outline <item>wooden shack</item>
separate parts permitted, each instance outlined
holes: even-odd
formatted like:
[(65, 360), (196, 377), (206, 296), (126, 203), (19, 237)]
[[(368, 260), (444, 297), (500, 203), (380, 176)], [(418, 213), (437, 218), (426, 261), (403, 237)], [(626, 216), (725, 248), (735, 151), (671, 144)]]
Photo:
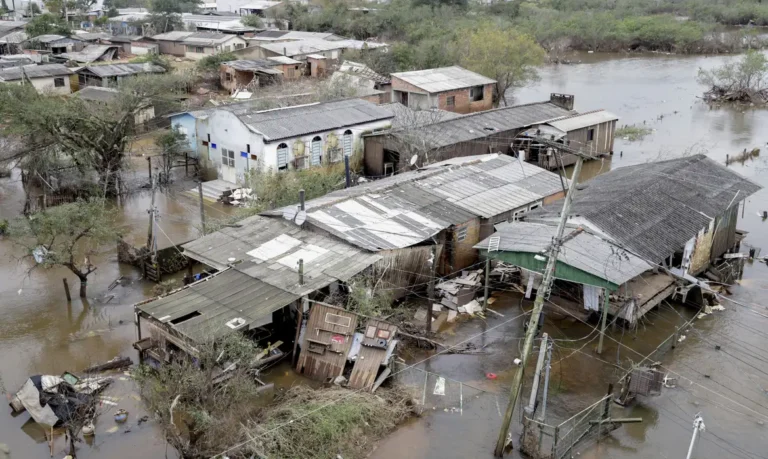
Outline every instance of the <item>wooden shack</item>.
[(337, 307), (316, 303), (311, 308), (302, 344), (301, 354), (296, 368), (298, 372), (311, 378), (326, 381), (342, 375), (358, 321), (357, 315)]
[(387, 356), (392, 354), (396, 343), (395, 338), (397, 327), (390, 323), (380, 320), (372, 319), (367, 322), (360, 349), (355, 362), (349, 381), (349, 388), (372, 390), (381, 366), (387, 364)]

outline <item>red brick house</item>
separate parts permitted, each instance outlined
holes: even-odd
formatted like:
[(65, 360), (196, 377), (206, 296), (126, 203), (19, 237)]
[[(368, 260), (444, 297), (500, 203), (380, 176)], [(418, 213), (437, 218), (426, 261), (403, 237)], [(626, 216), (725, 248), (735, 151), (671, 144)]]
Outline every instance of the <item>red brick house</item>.
[(458, 66), (447, 67), (407, 72), (395, 73), (391, 74), (392, 88), (392, 102), (399, 102), (412, 109), (427, 109), (434, 108), (463, 114), (487, 110), (493, 107), (493, 93), (496, 81)]

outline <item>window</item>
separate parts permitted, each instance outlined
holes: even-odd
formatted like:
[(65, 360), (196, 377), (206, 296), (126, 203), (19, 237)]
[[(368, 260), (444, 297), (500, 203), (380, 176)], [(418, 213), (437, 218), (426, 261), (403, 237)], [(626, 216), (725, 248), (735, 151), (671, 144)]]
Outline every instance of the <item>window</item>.
[(188, 45), (186, 46), (187, 52), (195, 52), (195, 47), (190, 45)]
[(232, 49), (230, 45), (228, 45), (224, 47), (224, 51), (227, 52), (231, 52)]
[(55, 78), (54, 81), (54, 86), (58, 88), (60, 87), (64, 87), (65, 86), (65, 82), (64, 78)]
[(227, 72), (226, 74), (225, 72), (225, 81), (229, 82), (232, 81), (233, 78), (231, 74)]
[(278, 170), (288, 170), (288, 145), (285, 143), (280, 143), (277, 148), (277, 162)]
[(335, 314), (330, 313), (326, 313), (325, 322), (328, 323), (344, 327), (350, 327), (351, 323), (351, 318)]
[(240, 43), (236, 43), (238, 44), (235, 44), (235, 48), (236, 50), (238, 49), (242, 49), (246, 46)]
[(482, 86), (477, 86), (470, 89), (470, 100), (473, 101), (482, 101), (484, 98), (484, 87)]
[(455, 105), (455, 96), (448, 96), (446, 99), (446, 105), (449, 107), (454, 107)]
[(205, 51), (204, 47), (195, 47), (195, 53), (204, 54), (205, 52)]
[(224, 166), (235, 167), (235, 153), (233, 150), (229, 150), (224, 148), (222, 148), (222, 165)]
[(343, 148), (344, 156), (351, 156), (352, 152), (353, 134), (351, 130), (346, 130), (343, 135)]
[(457, 242), (461, 242), (465, 240), (467, 236), (467, 227), (462, 227), (457, 230), (456, 234), (456, 238)]
[(322, 162), (322, 140), (320, 136), (317, 136), (312, 139), (311, 148), (311, 165), (320, 165)]
[(594, 140), (595, 130), (594, 128), (587, 130), (587, 141), (592, 141)]
[(535, 204), (530, 206), (529, 210), (532, 210), (530, 211), (537, 209), (539, 206), (539, 204)]

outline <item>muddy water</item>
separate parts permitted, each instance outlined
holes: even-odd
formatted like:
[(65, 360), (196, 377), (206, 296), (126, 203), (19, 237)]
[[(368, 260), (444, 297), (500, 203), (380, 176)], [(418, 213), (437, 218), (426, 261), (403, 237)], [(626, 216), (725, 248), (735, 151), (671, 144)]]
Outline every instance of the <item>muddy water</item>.
[[(64, 371), (77, 372), (90, 365), (121, 355), (137, 356), (130, 346), (135, 339), (132, 304), (150, 296), (153, 284), (141, 280), (141, 274), (137, 269), (117, 263), (115, 250), (110, 247), (93, 260), (98, 269), (89, 277), (87, 301), (77, 298), (77, 278), (64, 269), (38, 270), (28, 271), (32, 264), (17, 259), (23, 254), (8, 241), (0, 238), (0, 389), (4, 392), (14, 392), (30, 374), (59, 374)], [(137, 419), (146, 414), (130, 378), (123, 374), (115, 374), (116, 383), (105, 392), (118, 406), (105, 404), (97, 424), (97, 433), (93, 441), (81, 446), (78, 458), (165, 458), (166, 447), (155, 426), (150, 423), (137, 424)], [(159, 242), (162, 246), (169, 245), (165, 235), (177, 244), (196, 237), (199, 214), (197, 201), (180, 194), (169, 197), (157, 195), (156, 204), (161, 216)], [(43, 433), (25, 412), (13, 418), (6, 409), (0, 413), (0, 443), (8, 444), (14, 458), (49, 457), (49, 449)], [(122, 203), (120, 221), (128, 233), (128, 239), (140, 244), (146, 239), (147, 213), (151, 198), (147, 192), (135, 196)], [(13, 218), (23, 210), (24, 195), (18, 174), (9, 179), (0, 179), (0, 218)], [(108, 431), (116, 426), (110, 415), (117, 407), (128, 409), (129, 422), (114, 433)], [(134, 162), (137, 170), (126, 178), (133, 179), (146, 175), (146, 160), (138, 157)], [(207, 205), (209, 217), (221, 216), (232, 210), (216, 205)], [(62, 278), (67, 278), (73, 290), (73, 301), (68, 305), (64, 295)], [(54, 457), (64, 457), (65, 441), (58, 435), (54, 448)], [(109, 290), (110, 284), (119, 277), (123, 278), (121, 284)], [(172, 450), (167, 457), (175, 457)]]
[[(644, 418), (644, 423), (624, 426), (598, 445), (591, 440), (575, 448), (574, 457), (631, 459), (652, 457), (681, 458), (687, 454), (694, 415), (700, 411), (707, 425), (693, 456), (700, 459), (767, 457), (768, 449), (768, 317), (768, 267), (760, 262), (747, 266), (743, 281), (733, 289), (733, 298), (748, 305), (743, 307), (725, 301), (726, 310), (696, 321), (683, 342), (663, 357), (664, 366), (680, 375), (677, 388), (665, 390), (660, 397), (641, 398), (630, 408), (613, 407), (613, 416)], [(711, 108), (697, 100), (703, 89), (694, 82), (698, 67), (713, 68), (733, 57), (684, 57), (657, 55), (629, 56), (582, 54), (572, 56), (582, 64), (545, 68), (540, 82), (516, 93), (514, 101), (524, 103), (547, 99), (549, 92), (574, 93), (579, 112), (603, 108), (621, 116), (620, 124), (640, 124), (654, 129), (651, 135), (636, 143), (617, 138), (614, 157), (584, 165), (585, 178), (619, 167), (701, 152), (720, 162), (746, 148), (761, 147), (764, 158), (730, 167), (768, 188), (768, 110), (749, 108)], [(494, 400), (498, 397), (502, 411), (514, 370), (513, 359), (519, 356), (519, 339), (523, 334), (520, 318), (504, 323), (521, 312), (519, 301), (511, 293), (497, 308), (505, 317), (490, 316), (449, 330), (443, 340), (457, 343), (484, 331), (488, 332), (470, 341), (479, 345), (487, 344), (488, 354), (476, 356), (452, 355), (435, 357), (417, 367), (484, 388), (489, 393), (464, 404), (463, 413), (437, 411), (402, 428), (382, 442), (372, 458), (397, 458), (491, 457), (501, 419)], [(642, 359), (632, 349), (646, 356), (692, 315), (690, 309), (664, 307), (647, 316), (647, 321), (636, 330), (612, 330), (603, 354), (597, 357), (591, 326), (550, 316), (544, 329), (558, 341), (553, 357), (552, 380), (548, 420), (564, 420), (604, 394), (608, 383), (617, 377), (613, 365)], [(768, 231), (756, 212), (768, 209), (768, 190), (763, 190), (749, 198), (738, 227), (750, 231), (745, 243), (768, 250)], [(485, 378), (489, 371), (497, 374), (495, 381)], [(414, 363), (427, 356), (417, 355), (408, 360)]]

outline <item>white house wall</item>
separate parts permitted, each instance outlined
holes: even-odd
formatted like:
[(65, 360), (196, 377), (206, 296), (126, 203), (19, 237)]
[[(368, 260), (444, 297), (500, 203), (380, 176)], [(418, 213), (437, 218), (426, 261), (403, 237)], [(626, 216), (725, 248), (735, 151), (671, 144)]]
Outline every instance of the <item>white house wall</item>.
[(201, 46), (183, 44), (185, 47), (185, 57), (194, 60), (199, 60), (212, 55), (218, 54), (222, 52), (232, 52), (236, 50), (236, 45), (242, 45), (242, 48), (247, 47), (247, 41), (237, 36), (232, 36), (232, 38), (226, 42), (222, 44), (214, 46), (203, 46), (204, 53), (193, 52), (189, 51), (190, 47), (196, 48)]
[[(31, 82), (38, 92), (42, 94), (61, 95), (67, 95), (72, 93), (70, 78), (68, 75), (58, 77), (38, 78), (31, 79)], [(65, 86), (56, 88), (54, 82), (55, 78), (63, 78)]]
[[(219, 110), (212, 112), (207, 119), (198, 121), (198, 139), (205, 141), (210, 133), (210, 142), (207, 148), (209, 164), (216, 167), (221, 178), (221, 161), (222, 149), (234, 150), (235, 154), (235, 165), (238, 182), (244, 178), (246, 167), (256, 168), (261, 160), (263, 148), (262, 136), (249, 130), (235, 115), (227, 111)], [(248, 145), (250, 145), (250, 155), (256, 155), (257, 160), (247, 159), (240, 154), (248, 152)], [(201, 152), (207, 147), (201, 147)]]

